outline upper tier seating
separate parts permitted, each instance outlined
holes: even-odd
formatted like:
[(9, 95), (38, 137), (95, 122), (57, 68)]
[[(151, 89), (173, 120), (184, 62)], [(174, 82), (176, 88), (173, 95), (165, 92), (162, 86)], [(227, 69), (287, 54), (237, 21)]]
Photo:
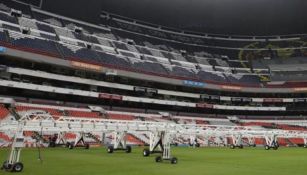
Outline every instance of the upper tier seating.
[(236, 84), (244, 83), (253, 84), (259, 84), (261, 83), (260, 78), (258, 75), (247, 75), (233, 74), (235, 75), (230, 75), (226, 76), (229, 81), (230, 82)]
[(10, 12), (11, 8), (6, 5), (2, 3), (0, 3), (0, 10), (6, 12)]
[(207, 80), (215, 82), (223, 82), (227, 81), (224, 75), (225, 74), (223, 74), (219, 72), (212, 72), (201, 70), (196, 74), (202, 79), (200, 80)]
[(36, 20), (45, 22), (50, 24), (53, 25), (61, 27), (64, 27), (63, 23), (62, 23), (61, 19), (54, 17), (49, 16), (41, 13), (33, 12), (34, 16)]
[[(250, 75), (248, 71), (244, 72), (247, 75), (232, 74), (228, 67), (233, 65), (229, 60), (227, 56), (223, 56), (215, 54), (209, 54), (210, 50), (204, 48), (196, 45), (188, 45), (185, 43), (212, 44), (230, 46), (231, 41), (224, 41), (212, 39), (199, 38), (192, 36), (187, 36), (177, 33), (172, 33), (151, 29), (133, 24), (129, 24), (125, 22), (120, 22), (114, 19), (107, 20), (111, 30), (92, 25), (87, 25), (83, 22), (70, 21), (57, 16), (53, 16), (35, 9), (26, 17), (34, 17), (30, 19), (23, 17), (14, 17), (7, 13), (7, 8), (14, 8), (27, 11), (30, 7), (26, 5), (18, 5), (14, 2), (0, 6), (3, 12), (0, 11), (0, 20), (34, 29), (28, 34), (21, 34), (21, 28), (16, 26), (6, 24), (2, 24), (2, 27), (9, 30), (8, 35), (0, 30), (0, 41), (8, 41), (9, 38), (12, 44), (25, 50), (36, 52), (70, 60), (78, 60), (90, 63), (107, 65), (123, 69), (158, 74), (162, 76), (170, 76), (201, 81), (209, 81), (221, 83), (227, 83), (253, 85), (257, 85), (261, 86), (261, 78), (257, 75)], [(249, 42), (243, 41), (236, 41), (239, 47)], [(75, 27), (81, 27), (83, 32), (79, 33), (74, 31)], [(202, 68), (200, 70), (196, 69), (197, 64)], [(225, 68), (214, 68), (217, 66), (222, 66)], [(107, 54), (104, 52), (113, 53), (114, 55)], [(132, 31), (137, 33), (130, 33), (127, 31)], [(191, 62), (195, 65), (190, 67)], [(208, 67), (202, 67), (202, 65), (207, 65)], [(211, 71), (216, 69), (216, 73)], [(175, 61), (181, 61), (180, 64)], [(122, 39), (119, 42), (118, 38)], [(43, 33), (48, 32), (49, 34)]]
[(32, 17), (32, 13), (31, 10), (30, 5), (25, 4), (10, 0), (5, 1), (7, 0), (0, 2), (2, 3), (6, 6), (12, 9), (18, 10), (23, 12), (22, 13), (22, 14), (28, 17)]
[(134, 59), (130, 59), (130, 60), (133, 64), (131, 65), (136, 69), (146, 72), (156, 73), (159, 74), (168, 75), (168, 73), (161, 64), (152, 62), (138, 60)]
[(6, 36), (4, 32), (0, 30), (0, 41), (6, 42), (7, 41)]
[(39, 30), (51, 33), (54, 33), (55, 35), (55, 29), (52, 27), (46, 24), (42, 23), (36, 23), (37, 27)]
[(33, 20), (32, 20), (25, 18), (19, 18), (19, 23), (21, 26), (33, 29), (36, 29), (37, 31), (38, 27), (39, 26), (37, 26), (35, 21)]
[(44, 40), (33, 38), (34, 39), (26, 38), (21, 38), (17, 39), (14, 39), (12, 40), (12, 44), (16, 46), (27, 47), (34, 48), (32, 49), (37, 49), (37, 51), (41, 51), (46, 52), (53, 55), (61, 55), (58, 52), (58, 51), (54, 42), (46, 40)]
[(8, 14), (7, 14), (0, 12), (0, 20), (12, 23), (17, 24), (18, 24), (18, 21), (16, 17), (11, 16)]

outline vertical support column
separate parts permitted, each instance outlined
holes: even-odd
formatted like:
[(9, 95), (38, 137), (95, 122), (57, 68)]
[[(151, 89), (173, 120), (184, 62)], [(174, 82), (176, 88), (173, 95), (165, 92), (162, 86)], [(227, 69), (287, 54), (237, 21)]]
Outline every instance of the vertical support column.
[(190, 142), (189, 144), (191, 147), (192, 145), (194, 149), (195, 148), (197, 143), (196, 137), (194, 135), (190, 135), (189, 142)]
[(114, 149), (122, 148), (125, 149), (126, 147), (126, 137), (125, 139), (126, 135), (126, 132), (114, 132), (113, 135), (114, 133), (113, 137), (114, 135), (113, 143), (114, 141), (113, 146), (114, 144)]
[(206, 146), (210, 146), (209, 140), (209, 136), (204, 136), (204, 145)]
[(127, 135), (127, 131), (117, 131), (113, 132), (113, 146), (108, 146), (108, 150), (107, 148), (108, 153), (113, 153), (114, 151), (121, 150), (126, 151), (126, 153), (130, 153), (132, 149), (131, 146), (127, 146), (127, 141), (126, 137)]
[(23, 126), (21, 123), (19, 123), (14, 137), (12, 145), (10, 154), (8, 160), (4, 162), (1, 169), (3, 169), (7, 171), (16, 172), (21, 172), (23, 169), (23, 165), (20, 161), (19, 163), (20, 159), (21, 151), (24, 146)]
[(163, 152), (162, 137), (163, 133), (160, 131), (153, 131), (155, 132), (150, 132), (149, 135), (149, 149), (144, 149), (143, 152), (143, 156), (146, 157), (150, 155), (150, 154), (157, 153), (161, 153)]
[(105, 145), (106, 143), (106, 134), (107, 133), (103, 132), (101, 134), (101, 144)]
[(163, 151), (162, 158), (166, 160), (169, 160), (171, 158), (171, 154), (170, 141), (171, 143), (170, 134), (165, 132), (164, 131), (162, 140), (163, 146)]
[(249, 137), (248, 138), (248, 145), (251, 147), (255, 147), (256, 146), (255, 142), (255, 138), (251, 136)]
[(243, 148), (242, 139), (242, 135), (240, 134), (236, 135), (232, 135), (232, 142), (233, 142), (230, 146), (231, 149), (235, 149), (233, 148), (237, 147), (242, 149)]
[(74, 147), (77, 146), (78, 143), (82, 142), (84, 145), (84, 134), (85, 136), (84, 132), (80, 132), (76, 134), (75, 142), (74, 143)]
[(225, 135), (224, 138), (224, 146), (227, 146), (229, 144), (228, 141), (227, 137)]
[[(77, 133), (76, 132), (76, 137), (74, 142), (73, 143), (69, 143), (68, 146), (69, 149), (73, 149), (73, 148), (78, 146), (79, 147), (84, 147), (85, 149), (89, 149), (89, 144), (88, 144), (85, 142), (86, 134), (87, 133), (81, 132)], [(81, 142), (81, 146), (80, 144)]]
[(66, 137), (65, 139), (66, 132), (59, 132), (58, 135), (58, 139), (57, 137), (56, 143), (57, 145), (62, 144), (66, 144), (67, 142)]
[(163, 147), (162, 158), (161, 156), (157, 156), (155, 160), (157, 161), (155, 162), (160, 162), (164, 160), (168, 160), (169, 161), (173, 164), (177, 164), (177, 160), (178, 161), (176, 157), (172, 157), (171, 154), (171, 133), (164, 131), (162, 132), (161, 133), (161, 138)]
[(162, 151), (163, 148), (162, 143), (162, 132), (150, 132), (150, 137), (149, 135), (150, 142), (149, 147), (149, 151), (152, 152), (153, 152), (157, 147), (159, 151)]
[(304, 144), (304, 148), (307, 148), (307, 137), (305, 137), (303, 138)]
[(271, 135), (266, 135), (265, 138), (266, 143), (265, 148), (267, 150), (271, 149), (272, 148), (275, 150), (277, 150), (279, 146), (277, 140), (277, 136), (273, 134)]

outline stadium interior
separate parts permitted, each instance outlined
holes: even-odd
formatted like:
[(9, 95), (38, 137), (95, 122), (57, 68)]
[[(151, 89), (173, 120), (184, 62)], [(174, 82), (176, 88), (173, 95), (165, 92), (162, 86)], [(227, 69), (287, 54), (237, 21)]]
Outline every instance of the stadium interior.
[[(307, 147), (307, 37), (303, 34), (259, 36), (210, 34), (183, 30), (138, 20), (101, 10), (99, 17), (100, 23), (95, 24), (49, 12), (39, 8), (39, 4), (29, 4), (24, 1), (0, 0), (0, 122), (3, 127), (6, 123), (23, 120), (25, 116), (47, 116), (54, 120), (75, 120), (147, 122), (154, 122), (203, 127), (217, 126), (238, 128), (253, 127), (265, 131), (297, 132), (301, 135), (296, 137), (278, 137), (274, 146), (300, 147)], [(239, 137), (240, 145), (236, 145), (238, 138), (197, 136), (194, 140), (189, 136), (178, 136), (170, 142), (175, 145), (220, 146), (251, 146), (250, 139)], [(111, 143), (115, 136), (111, 133), (102, 134), (96, 133), (82, 133), (66, 132), (62, 135), (66, 143), (72, 143), (79, 137), (87, 148)], [(57, 145), (60, 134), (49, 133), (41, 134), (36, 130), (23, 132), (25, 147), (52, 147)], [(125, 132), (125, 142), (122, 148), (126, 150), (126, 144), (142, 146), (151, 144), (152, 140), (149, 134), (134, 132)], [(0, 148), (11, 147), (16, 133), (0, 129)], [(253, 138), (252, 146), (267, 146), (267, 137)], [(113, 151), (113, 146), (108, 151)], [(306, 137), (301, 137), (303, 133)]]

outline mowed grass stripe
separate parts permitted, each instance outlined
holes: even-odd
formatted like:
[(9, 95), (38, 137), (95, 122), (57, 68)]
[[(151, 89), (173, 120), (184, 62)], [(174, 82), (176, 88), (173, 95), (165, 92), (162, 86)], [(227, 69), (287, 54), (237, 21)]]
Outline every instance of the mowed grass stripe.
[[(301, 148), (281, 148), (277, 151), (273, 150), (268, 151), (263, 148), (248, 148), (232, 150), (228, 148), (198, 148), (176, 147), (172, 149), (172, 154), (178, 158), (178, 164), (172, 166), (169, 162), (157, 163), (154, 162), (155, 154), (148, 157), (143, 157), (142, 152), (143, 148), (134, 147), (132, 153), (128, 154), (124, 152), (116, 152), (112, 154), (106, 153), (106, 148), (94, 148), (87, 150), (80, 148), (69, 150), (65, 148), (45, 149), (41, 149), (43, 161), (41, 164), (38, 158), (38, 153), (37, 149), (23, 149), (21, 158), (25, 168), (21, 175), (97, 175), (139, 175), (166, 175), (170, 174), (183, 175), (239, 175), (243, 174), (254, 175), (306, 175), (307, 169), (307, 149)], [(4, 161), (8, 154), (8, 149), (0, 149), (1, 160)], [(2, 171), (0, 174), (10, 174)]]

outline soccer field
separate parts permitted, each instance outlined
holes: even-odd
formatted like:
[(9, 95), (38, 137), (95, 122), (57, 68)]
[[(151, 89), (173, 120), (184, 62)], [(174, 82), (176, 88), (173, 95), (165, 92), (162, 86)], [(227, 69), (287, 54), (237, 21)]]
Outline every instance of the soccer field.
[[(301, 148), (280, 148), (278, 151), (272, 150), (267, 151), (262, 148), (248, 148), (232, 150), (228, 148), (197, 148), (177, 147), (172, 149), (172, 154), (178, 158), (178, 164), (173, 165), (168, 162), (156, 163), (154, 159), (156, 155), (152, 155), (149, 157), (143, 157), (142, 152), (143, 148), (133, 148), (132, 153), (128, 154), (124, 152), (116, 152), (112, 154), (106, 153), (106, 148), (94, 148), (86, 150), (80, 148), (69, 150), (64, 148), (46, 149), (41, 150), (43, 160), (42, 164), (38, 159), (38, 153), (37, 149), (23, 149), (21, 158), (25, 167), (22, 173), (17, 174), (32, 175), (123, 175), (213, 175), (240, 175), (244, 174), (251, 175), (306, 175), (307, 171), (307, 149)], [(8, 149), (0, 149), (0, 156), (2, 163), (8, 155)], [(0, 174), (12, 174), (8, 172), (0, 171)]]

